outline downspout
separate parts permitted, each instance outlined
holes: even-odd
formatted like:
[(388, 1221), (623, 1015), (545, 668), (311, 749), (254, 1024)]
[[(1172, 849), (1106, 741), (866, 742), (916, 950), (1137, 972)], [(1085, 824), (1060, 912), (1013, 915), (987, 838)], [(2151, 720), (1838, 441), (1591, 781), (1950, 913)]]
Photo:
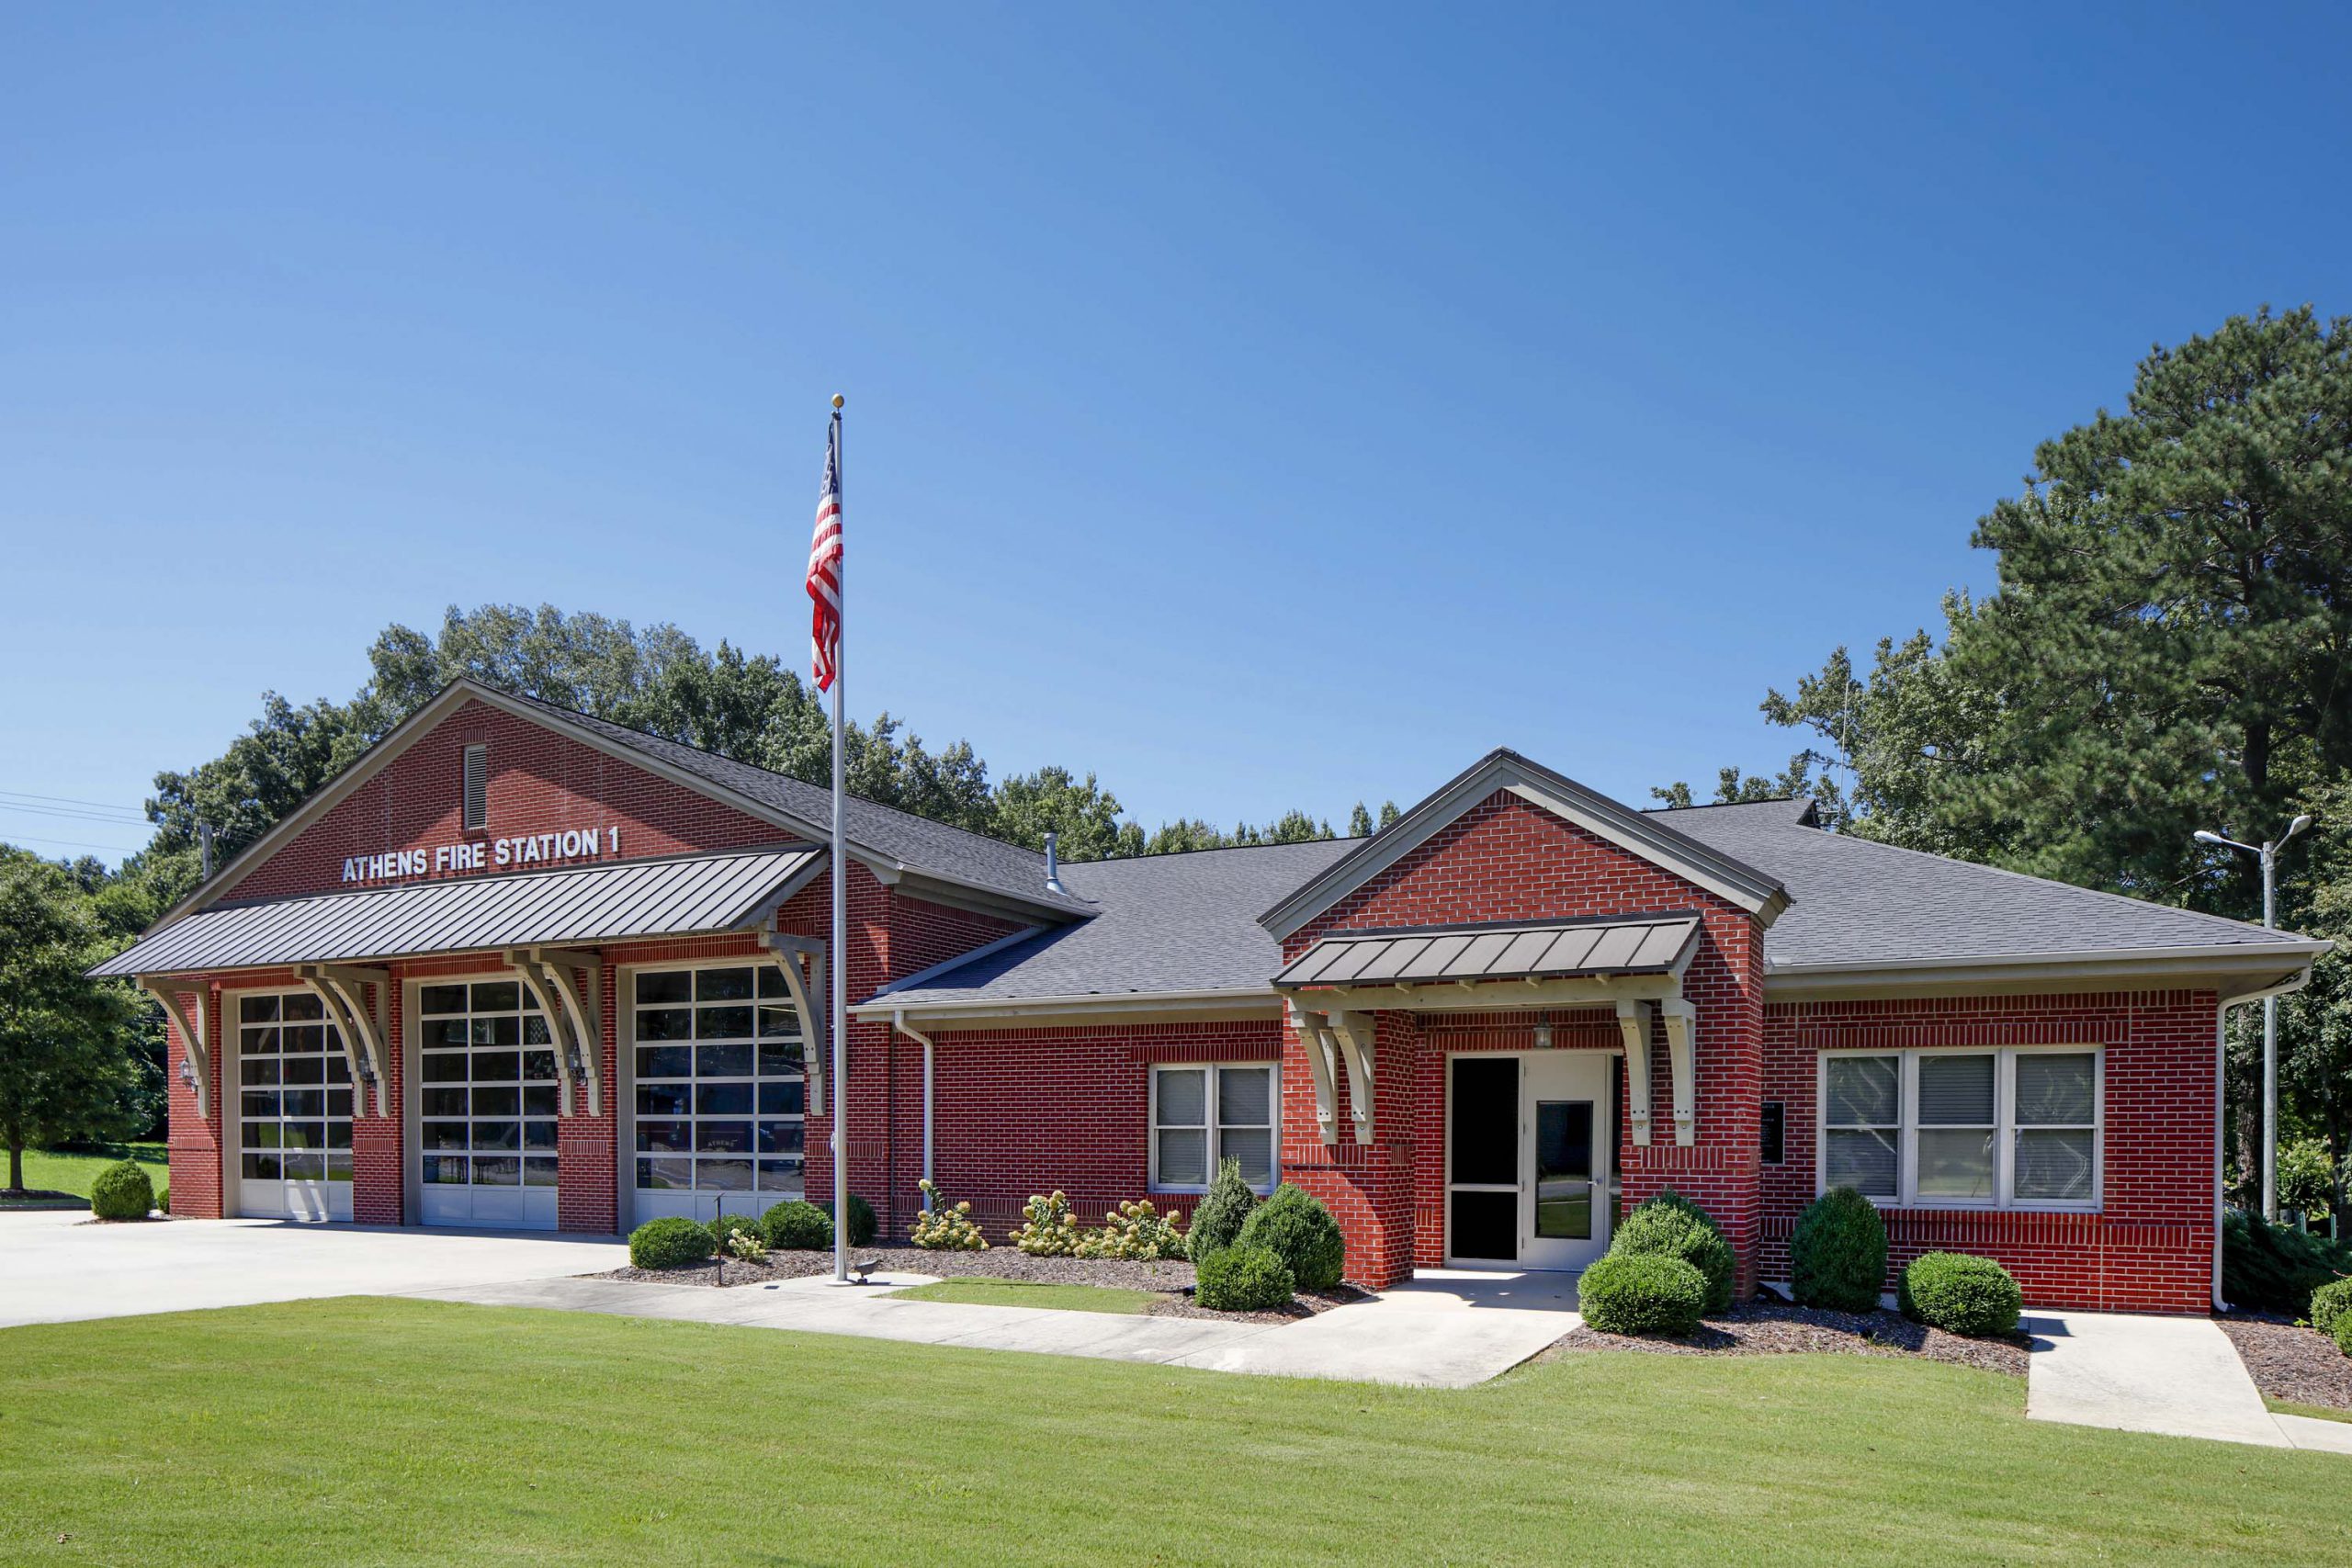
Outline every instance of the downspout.
[(2217, 1004), (2213, 1134), (2212, 1196), (2215, 1231), (2211, 1261), (2211, 1303), (2216, 1313), (2231, 1310), (2223, 1299), (2222, 1228), (2224, 1211), (2222, 1175), (2225, 1168), (2224, 1130), (2225, 1124), (2224, 1091), (2226, 1070), (2226, 1016), (2230, 1008), (2296, 992), (2305, 989), (2312, 975), (2308, 966), (2287, 981), (2250, 992), (2222, 997)]
[[(923, 1181), (927, 1184), (933, 1182), (934, 1109), (934, 1041), (909, 1025), (902, 1009), (892, 1011), (893, 1029), (920, 1043), (923, 1050), (922, 1164)], [(930, 1185), (925, 1185), (922, 1207), (928, 1212), (932, 1207), (933, 1195)]]

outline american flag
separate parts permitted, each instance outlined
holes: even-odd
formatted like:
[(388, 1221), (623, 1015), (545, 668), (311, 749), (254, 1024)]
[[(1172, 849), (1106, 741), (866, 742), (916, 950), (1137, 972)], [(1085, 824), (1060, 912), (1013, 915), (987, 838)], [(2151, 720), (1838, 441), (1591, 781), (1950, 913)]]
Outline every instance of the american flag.
[(840, 495), (840, 419), (837, 412), (831, 421), (825, 466), (808, 568), (807, 590), (812, 601), (812, 660), (816, 683), (820, 692), (831, 689), (838, 673), (842, 632), (841, 581), (842, 548)]

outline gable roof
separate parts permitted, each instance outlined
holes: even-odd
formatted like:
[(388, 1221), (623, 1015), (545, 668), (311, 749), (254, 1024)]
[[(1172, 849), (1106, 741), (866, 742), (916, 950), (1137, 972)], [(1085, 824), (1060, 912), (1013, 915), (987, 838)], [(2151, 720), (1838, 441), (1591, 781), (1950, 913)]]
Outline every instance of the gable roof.
[(1778, 879), (1697, 839), (1577, 783), (1508, 749), (1497, 748), (1382, 829), (1265, 911), (1260, 919), (1276, 938), (1286, 937), (1411, 852), (1498, 790), (1510, 792), (1772, 923), (1789, 899)]
[(1282, 964), (1281, 945), (1254, 918), (1264, 905), (1324, 869), (1363, 840), (1315, 840), (1065, 864), (1059, 874), (1072, 891), (1092, 900), (1099, 912), (1091, 920), (1036, 932), (905, 980), (876, 996), (868, 1007), (939, 1007), (1001, 1001), (1227, 991), (1271, 999), (1267, 980)]
[(2047, 962), (2096, 955), (2155, 956), (2180, 949), (2301, 953), (2304, 962), (2327, 950), (2326, 942), (2217, 917), (1899, 847), (1815, 828), (1809, 801), (1785, 801), (1657, 810), (1685, 835), (1771, 874), (1790, 890), (1789, 910), (1765, 934), (1767, 976), (1816, 970), (2019, 961)]
[[(477, 700), (565, 734), (821, 845), (830, 836), (831, 790), (463, 677), (449, 683), (152, 925), (151, 933), (232, 895), (237, 883), (469, 700)], [(1046, 888), (1044, 855), (855, 796), (843, 797), (843, 834), (851, 850), (893, 879), (905, 874), (1008, 901), (1046, 919), (1085, 918), (1094, 912), (1086, 901)]]

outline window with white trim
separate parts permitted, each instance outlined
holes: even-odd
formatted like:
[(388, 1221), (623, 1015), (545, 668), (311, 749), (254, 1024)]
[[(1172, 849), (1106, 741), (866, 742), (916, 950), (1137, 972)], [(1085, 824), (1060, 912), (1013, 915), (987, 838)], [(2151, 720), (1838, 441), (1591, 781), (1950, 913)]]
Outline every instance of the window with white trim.
[(1223, 1159), (1238, 1160), (1244, 1179), (1258, 1191), (1270, 1191), (1275, 1184), (1278, 1102), (1277, 1068), (1272, 1064), (1170, 1065), (1154, 1066), (1151, 1082), (1151, 1187), (1167, 1191), (1205, 1190)]
[(2078, 1047), (2010, 1047), (1947, 1051), (1824, 1053), (1820, 1066), (1818, 1175), (1820, 1187), (1850, 1186), (1885, 1205), (1923, 1207), (2090, 1209), (2100, 1201), (2103, 1053)]

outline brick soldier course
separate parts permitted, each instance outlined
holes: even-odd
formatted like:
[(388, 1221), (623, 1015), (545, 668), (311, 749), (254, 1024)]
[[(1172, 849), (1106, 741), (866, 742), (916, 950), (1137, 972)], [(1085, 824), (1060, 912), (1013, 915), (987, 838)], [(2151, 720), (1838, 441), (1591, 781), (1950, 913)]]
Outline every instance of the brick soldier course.
[[(999, 1233), (1031, 1192), (1064, 1189), (1086, 1215), (1136, 1195), (1189, 1211), (1205, 1151), (1232, 1150), (1325, 1200), (1347, 1234), (1351, 1276), (1375, 1287), (1439, 1265), (1575, 1267), (1605, 1245), (1611, 1213), (1669, 1187), (1706, 1206), (1736, 1247), (1744, 1287), (1784, 1278), (1796, 1214), (1837, 1174), (1878, 1188), (1896, 1266), (1937, 1247), (1999, 1258), (2036, 1304), (2191, 1314), (2213, 1298), (2219, 1188), (2218, 1042), (2223, 1007), (2302, 980), (2324, 943), (1824, 833), (1803, 802), (1636, 812), (1506, 750), (1488, 755), (1374, 838), (1051, 867), (1044, 857), (865, 802), (847, 801), (850, 931), (834, 953), (824, 904), (825, 790), (464, 681), (445, 692), (99, 972), (136, 976), (168, 1005), (175, 1214), (281, 1212), (396, 1225), (447, 1216), (451, 1190), (499, 1222), (607, 1234), (656, 1213), (756, 1209), (797, 1190), (830, 1194), (832, 1123), (842, 1122), (851, 1185), (902, 1235), (925, 1169)], [(476, 1022), (473, 1098), (422, 1077), (429, 1004), (520, 996), (523, 1022)], [(846, 963), (852, 1009), (844, 1086), (802, 1075), (822, 1027), (821, 964)], [(297, 1055), (319, 1018), (338, 1021), (323, 1086)], [(1543, 1089), (1575, 1063), (1599, 1063), (1605, 1093)], [(481, 1072), (514, 1072), (499, 1030), (521, 1029), (521, 1088), (482, 1087)], [(240, 1026), (249, 998), (285, 1022)], [(465, 798), (469, 749), (483, 788)]]

